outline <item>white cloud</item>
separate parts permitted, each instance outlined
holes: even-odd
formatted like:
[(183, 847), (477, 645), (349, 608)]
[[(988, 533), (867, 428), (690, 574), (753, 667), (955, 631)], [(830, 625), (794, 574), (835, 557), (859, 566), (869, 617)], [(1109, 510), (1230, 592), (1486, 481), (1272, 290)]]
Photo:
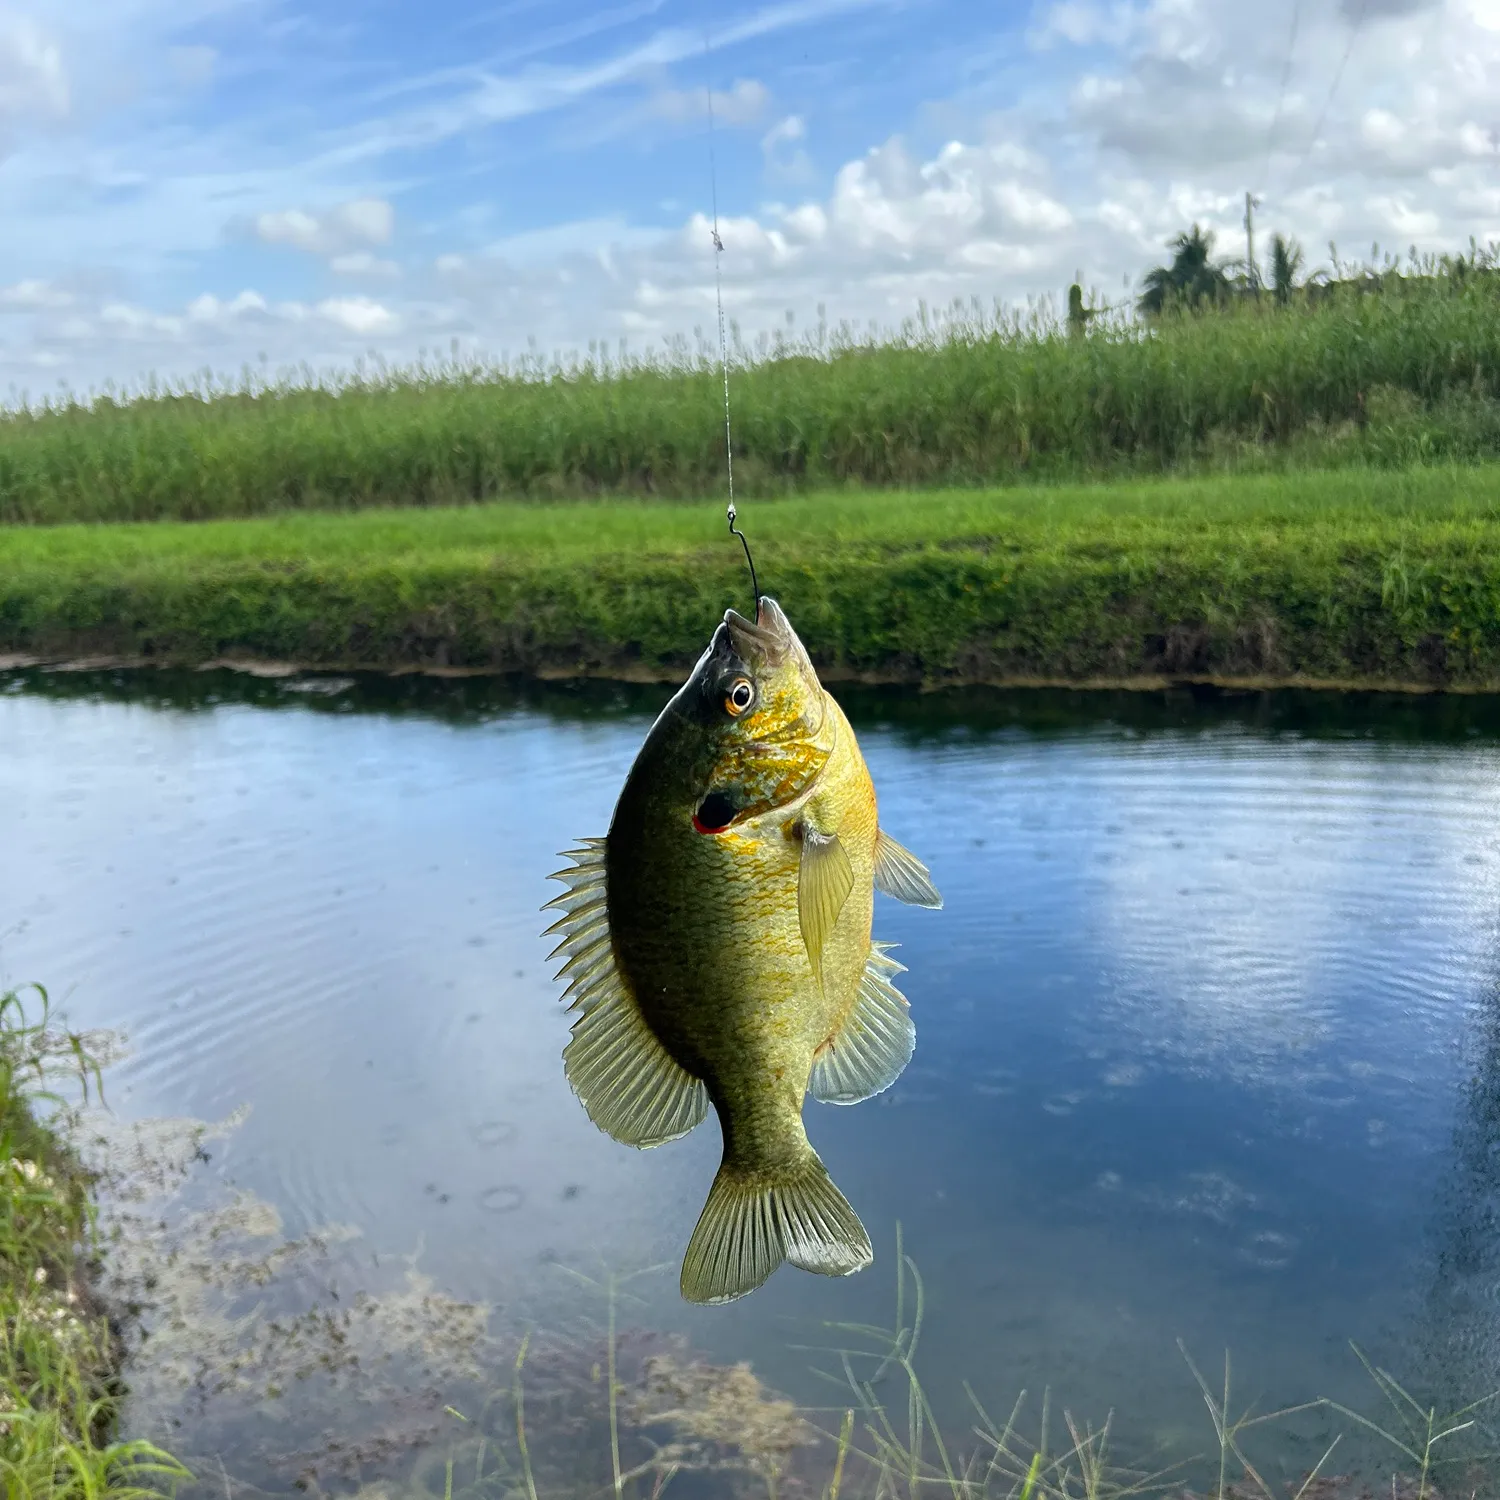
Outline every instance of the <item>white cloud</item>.
[(0, 289), (0, 306), (17, 309), (55, 309), (70, 306), (74, 298), (71, 294), (47, 281), (38, 279), (28, 279)]
[(374, 256), (370, 251), (358, 251), (333, 256), (329, 262), (330, 269), (338, 275), (392, 277), (399, 275), (399, 269), (395, 262)]
[(344, 203), (320, 214), (301, 209), (294, 209), (261, 213), (254, 220), (254, 234), (262, 243), (289, 246), (314, 254), (334, 255), (356, 246), (381, 245), (390, 241), (394, 226), (394, 210), (389, 202), (376, 198), (361, 198)]
[(1027, 35), (1028, 43), (1037, 50), (1047, 50), (1061, 43), (1077, 47), (1105, 44), (1115, 46), (1123, 45), (1134, 29), (1135, 13), (1129, 4), (1115, 4), (1108, 9), (1084, 0), (1063, 0), (1051, 6)]
[(1406, 198), (1387, 195), (1376, 195), (1369, 200), (1369, 208), (1396, 238), (1399, 245), (1432, 236), (1440, 230), (1441, 222), (1436, 213), (1415, 208)]
[(0, 118), (59, 120), (69, 115), (71, 100), (70, 87), (59, 42), (45, 33), (36, 23), (23, 16), (6, 17), (0, 13)]
[(801, 115), (789, 115), (779, 120), (763, 135), (760, 143), (767, 178), (785, 186), (800, 186), (817, 181), (817, 172), (805, 145), (807, 138), (806, 122)]
[(833, 237), (840, 243), (908, 258), (920, 250), (940, 254), (964, 248), (992, 253), (1002, 247), (1033, 252), (1074, 223), (1073, 215), (1043, 188), (1017, 178), (1015, 153), (1005, 146), (985, 147), (950, 141), (931, 161), (917, 164), (899, 141), (892, 141), (840, 169), (826, 213)]
[(709, 114), (710, 91), (712, 100), (712, 116), (715, 124), (742, 126), (754, 124), (763, 117), (770, 101), (770, 92), (764, 84), (754, 79), (736, 80), (728, 91), (700, 89), (696, 90), (661, 90), (650, 99), (652, 112), (664, 118), (679, 122), (706, 120)]
[(351, 333), (362, 334), (378, 333), (392, 329), (397, 321), (393, 313), (381, 304), (367, 297), (354, 296), (325, 299), (317, 305), (317, 312), (329, 322)]
[(1074, 215), (1057, 200), (1038, 190), (1012, 180), (1004, 180), (993, 185), (991, 192), (1003, 223), (1018, 230), (1034, 232), (1041, 235), (1059, 233), (1074, 224)]
[(105, 329), (124, 339), (134, 340), (161, 336), (174, 337), (182, 331), (183, 321), (180, 317), (159, 313), (123, 302), (109, 302), (99, 310), (98, 316)]
[(231, 322), (245, 315), (267, 314), (269, 310), (267, 302), (260, 294), (251, 290), (244, 290), (231, 300), (223, 301), (211, 294), (202, 294), (189, 303), (186, 311), (189, 321), (200, 324), (209, 324)]
[(769, 156), (773, 154), (781, 147), (798, 143), (806, 139), (806, 127), (803, 118), (797, 115), (790, 115), (780, 120), (763, 135), (761, 142), (762, 151)]
[(1500, 156), (1500, 129), (1493, 125), (1487, 127), (1471, 122), (1465, 122), (1458, 132), (1459, 145), (1465, 155), (1475, 157), (1491, 157)]

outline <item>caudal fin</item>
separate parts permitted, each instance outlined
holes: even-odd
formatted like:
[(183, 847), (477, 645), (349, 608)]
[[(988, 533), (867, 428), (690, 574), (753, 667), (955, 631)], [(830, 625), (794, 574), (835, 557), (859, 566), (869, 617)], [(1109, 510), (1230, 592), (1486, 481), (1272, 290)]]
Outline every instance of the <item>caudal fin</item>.
[(869, 1237), (855, 1212), (832, 1181), (821, 1161), (809, 1146), (805, 1159), (790, 1171), (782, 1174), (752, 1173), (721, 1164), (685, 1254), (680, 1282), (683, 1298), (700, 1304), (729, 1302), (759, 1287), (783, 1261), (825, 1275), (848, 1275), (868, 1265), (873, 1257)]

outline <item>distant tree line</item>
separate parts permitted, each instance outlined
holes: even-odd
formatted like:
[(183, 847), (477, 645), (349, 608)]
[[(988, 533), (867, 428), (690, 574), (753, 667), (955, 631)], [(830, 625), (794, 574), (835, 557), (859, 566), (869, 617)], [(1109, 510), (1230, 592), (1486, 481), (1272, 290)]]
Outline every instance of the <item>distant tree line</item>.
[[(1135, 303), (1138, 314), (1153, 322), (1168, 313), (1214, 310), (1265, 297), (1278, 307), (1316, 302), (1345, 287), (1365, 292), (1385, 291), (1392, 283), (1443, 278), (1460, 281), (1473, 274), (1493, 275), (1500, 271), (1500, 246), (1481, 248), (1472, 240), (1469, 254), (1420, 257), (1413, 246), (1406, 269), (1394, 258), (1355, 267), (1340, 262), (1335, 246), (1330, 246), (1332, 268), (1322, 266), (1308, 273), (1305, 251), (1296, 239), (1278, 232), (1272, 235), (1266, 271), (1244, 259), (1214, 256), (1215, 232), (1195, 224), (1166, 242), (1172, 259), (1147, 271)], [(1102, 309), (1085, 307), (1081, 285), (1076, 281), (1069, 289), (1067, 324), (1070, 335), (1080, 338)]]

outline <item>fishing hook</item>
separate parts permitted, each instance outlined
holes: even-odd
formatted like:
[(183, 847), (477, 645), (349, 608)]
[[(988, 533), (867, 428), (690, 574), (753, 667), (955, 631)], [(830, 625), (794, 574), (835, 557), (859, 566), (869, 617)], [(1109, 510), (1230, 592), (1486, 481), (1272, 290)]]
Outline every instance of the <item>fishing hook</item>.
[(760, 597), (756, 572), (747, 538), (735, 525), (737, 513), (731, 502), (727, 510), (728, 527), (731, 535), (738, 537), (744, 550), (751, 577), (753, 599), (751, 615), (752, 620), (758, 620)]

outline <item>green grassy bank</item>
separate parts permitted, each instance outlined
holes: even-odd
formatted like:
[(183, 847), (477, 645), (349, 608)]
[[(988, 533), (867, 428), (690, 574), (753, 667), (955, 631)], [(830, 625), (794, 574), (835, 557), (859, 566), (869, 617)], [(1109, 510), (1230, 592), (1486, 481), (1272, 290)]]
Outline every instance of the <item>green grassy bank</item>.
[(0, 1491), (10, 1500), (139, 1500), (170, 1493), (187, 1471), (149, 1443), (116, 1441), (119, 1345), (106, 1316), (89, 1291), (92, 1227), (91, 1179), (56, 1126), (68, 1102), (56, 1089), (66, 1073), (86, 1096), (99, 1075), (81, 1037), (49, 1025), (45, 992), (0, 994)]
[[(1124, 680), (1161, 675), (1471, 687), (1500, 687), (1500, 466), (1193, 479), (994, 491), (839, 493), (744, 507), (765, 590), (780, 599), (828, 674), (894, 680)], [(0, 651), (49, 657), (97, 654), (193, 664), (241, 655), (340, 666), (426, 666), (625, 676), (678, 674), (695, 657), (727, 603), (749, 608), (743, 561), (714, 502), (489, 506), (281, 517), (197, 524), (0, 529)]]
[[(765, 495), (846, 486), (974, 485), (1175, 470), (1404, 465), (1417, 460), (1500, 457), (1500, 273), (1479, 259), (1432, 274), (1386, 275), (1284, 308), (1247, 298), (1233, 309), (1164, 319), (1150, 328), (1123, 318), (1099, 319), (1084, 338), (1068, 339), (1052, 322), (962, 308), (882, 334), (825, 328), (736, 352), (733, 394), (736, 475), (745, 492)], [(0, 415), (0, 522), (192, 519), (294, 510), (477, 503), (505, 497), (694, 496), (720, 488), (724, 470), (722, 384), (712, 353), (675, 346), (648, 358), (598, 353), (584, 360), (347, 375), (320, 389), (309, 370), (279, 385), (257, 381)]]

